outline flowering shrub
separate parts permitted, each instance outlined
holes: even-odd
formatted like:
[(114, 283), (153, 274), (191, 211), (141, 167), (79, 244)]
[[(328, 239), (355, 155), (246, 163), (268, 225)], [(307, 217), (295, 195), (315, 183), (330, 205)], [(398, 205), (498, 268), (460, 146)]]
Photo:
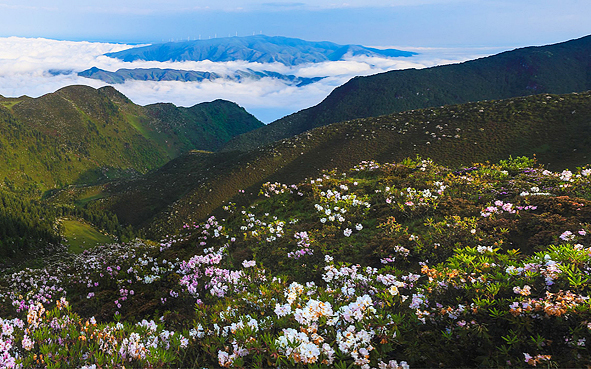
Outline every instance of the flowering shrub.
[(0, 363), (3, 368), (32, 367), (64, 368), (81, 367), (101, 367), (122, 368), (126, 366), (161, 367), (178, 360), (179, 353), (189, 344), (188, 339), (181, 334), (164, 329), (161, 324), (145, 320), (137, 324), (121, 323), (97, 324), (95, 318), (84, 319), (72, 312), (67, 301), (63, 298), (58, 300), (55, 308), (47, 311), (41, 302), (28, 308), (26, 323), (18, 319), (1, 321), (3, 330), (0, 340), (2, 344), (2, 355)]
[(397, 368), (420, 367), (516, 367), (533, 366), (584, 367), (591, 359), (586, 346), (591, 338), (591, 239), (591, 202), (587, 197), (591, 182), (589, 169), (555, 173), (532, 167), (531, 160), (513, 159), (494, 165), (478, 165), (453, 171), (419, 158), (395, 164), (365, 162), (346, 173), (329, 172), (294, 186), (276, 183), (264, 185), (259, 199), (247, 206), (227, 205), (226, 213), (183, 228), (184, 236), (156, 243), (137, 240), (131, 243), (99, 246), (78, 256), (67, 255), (47, 261), (43, 268), (5, 272), (0, 281), (0, 367), (278, 367)]

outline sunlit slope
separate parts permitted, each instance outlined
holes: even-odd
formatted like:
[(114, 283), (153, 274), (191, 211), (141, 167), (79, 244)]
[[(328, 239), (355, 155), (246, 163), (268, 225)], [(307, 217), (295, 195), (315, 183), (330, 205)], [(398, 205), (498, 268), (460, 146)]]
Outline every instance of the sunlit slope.
[(20, 187), (35, 187), (46, 189), (74, 183), (88, 183), (103, 179), (129, 176), (135, 173), (143, 173), (160, 166), (182, 153), (192, 149), (214, 150), (233, 136), (261, 126), (259, 121), (236, 104), (219, 100), (205, 105), (197, 105), (191, 108), (179, 108), (173, 105), (167, 106), (172, 115), (183, 115), (186, 119), (172, 122), (167, 115), (161, 116), (154, 106), (144, 107), (135, 104), (111, 87), (96, 89), (86, 86), (70, 86), (37, 98), (0, 98), (0, 179)]
[(240, 152), (209, 153), (192, 152), (182, 156), (144, 177), (111, 187), (109, 207), (117, 213), (120, 220), (151, 230), (152, 234), (159, 234), (178, 229), (183, 223), (202, 218), (230, 199), (237, 201), (243, 196), (238, 191), (244, 189), (247, 195), (257, 192), (260, 184), (269, 181), (273, 182), (292, 183), (317, 175), (321, 170), (351, 167), (363, 160), (394, 161), (418, 155), (431, 158), (446, 165), (470, 165), (474, 162), (495, 161), (512, 156), (535, 155), (540, 163), (555, 169), (579, 165), (591, 158), (591, 93), (561, 95), (540, 95), (505, 100), (474, 103), (413, 111), (328, 125), (260, 149), (244, 153)]

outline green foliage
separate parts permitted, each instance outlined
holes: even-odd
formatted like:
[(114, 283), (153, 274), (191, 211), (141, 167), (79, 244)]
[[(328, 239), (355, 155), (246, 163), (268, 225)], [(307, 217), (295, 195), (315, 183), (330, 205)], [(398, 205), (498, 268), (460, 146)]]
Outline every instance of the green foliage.
[(514, 159), (511, 157), (506, 160), (499, 160), (499, 164), (502, 169), (515, 173), (519, 171), (524, 169), (533, 167), (535, 164), (535, 159), (530, 158), (523, 156), (522, 157), (518, 157)]
[[(541, 95), (498, 101), (490, 101), (407, 112), (328, 125), (250, 152), (188, 153), (142, 178), (115, 185), (106, 190), (105, 206), (115, 212), (122, 221), (146, 230), (147, 234), (156, 237), (175, 232), (183, 223), (202, 220), (228, 201), (240, 204), (250, 201), (264, 182), (295, 183), (318, 175), (324, 170), (346, 170), (364, 160), (399, 161), (419, 155), (458, 169), (458, 176), (473, 170), (473, 163), (504, 160), (495, 168), (483, 167), (479, 175), (501, 179), (537, 161), (554, 170), (583, 165), (591, 155), (591, 131), (588, 123), (591, 116), (591, 93), (564, 95)], [(493, 189), (463, 182), (464, 190), (475, 196), (491, 198)], [(590, 196), (586, 189), (580, 188), (580, 197)], [(395, 169), (409, 171), (408, 166)]]
[(12, 188), (22, 189), (35, 184), (40, 190), (59, 188), (67, 184), (85, 184), (120, 178), (128, 178), (158, 167), (184, 152), (194, 149), (214, 150), (235, 135), (263, 126), (259, 121), (236, 104), (220, 100), (187, 108), (178, 108), (171, 104), (142, 107), (135, 104), (111, 87), (105, 87), (97, 90), (86, 86), (70, 86), (38, 98), (0, 99), (0, 178), (7, 177)]

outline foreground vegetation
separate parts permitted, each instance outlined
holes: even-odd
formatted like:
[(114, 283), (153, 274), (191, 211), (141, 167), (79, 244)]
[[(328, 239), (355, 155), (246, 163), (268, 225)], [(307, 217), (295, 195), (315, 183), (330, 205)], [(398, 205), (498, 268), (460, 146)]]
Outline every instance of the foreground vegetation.
[(531, 365), (583, 367), (591, 360), (586, 344), (591, 338), (590, 290), (591, 170), (586, 167), (554, 173), (536, 166), (531, 159), (521, 158), (451, 170), (421, 158), (393, 164), (363, 163), (344, 173), (333, 171), (295, 185), (268, 183), (261, 188), (260, 197), (243, 208), (231, 203), (225, 206), (225, 215), (185, 225), (184, 236), (156, 243), (138, 240), (125, 244), (104, 245), (83, 251), (80, 255), (64, 254), (46, 260), (45, 268), (14, 270), (2, 276), (0, 288), (0, 367), (153, 367), (340, 367), (384, 368), (440, 366), (526, 367)]

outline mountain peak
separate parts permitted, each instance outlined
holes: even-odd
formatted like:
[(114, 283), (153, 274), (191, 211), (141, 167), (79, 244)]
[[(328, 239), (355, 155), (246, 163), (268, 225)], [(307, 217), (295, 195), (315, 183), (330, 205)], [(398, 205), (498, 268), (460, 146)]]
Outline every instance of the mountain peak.
[[(6, 156), (0, 155), (0, 178), (8, 177), (17, 185), (33, 181), (41, 183), (44, 189), (74, 183), (89, 183), (102, 179), (139, 173), (158, 167), (174, 157), (193, 149), (215, 150), (236, 135), (264, 126), (256, 118), (234, 103), (219, 101), (207, 104), (198, 104), (190, 108), (178, 107), (168, 103), (165, 109), (136, 105), (120, 92), (109, 86), (98, 89), (83, 85), (72, 85), (37, 98), (0, 98), (0, 126), (3, 130), (0, 141), (4, 153), (28, 152), (27, 161), (7, 161)], [(106, 177), (102, 168), (111, 168), (116, 172)], [(23, 176), (13, 175), (18, 172), (27, 173)]]
[(108, 56), (130, 62), (137, 60), (156, 61), (197, 61), (210, 60), (216, 62), (222, 62), (240, 60), (263, 63), (281, 63), (287, 65), (294, 65), (319, 62), (341, 60), (346, 56), (356, 56), (405, 57), (415, 55), (416, 53), (394, 49), (382, 50), (356, 45), (341, 45), (326, 41), (306, 41), (301, 39), (278, 36), (254, 35), (253, 36), (216, 38), (212, 39), (164, 43), (134, 48), (112, 53), (104, 54)]
[(92, 92), (90, 93), (95, 92), (98, 90), (88, 85), (70, 85), (61, 88), (54, 92), (57, 93), (65, 93), (69, 94), (72, 93), (87, 92), (85, 93)]

